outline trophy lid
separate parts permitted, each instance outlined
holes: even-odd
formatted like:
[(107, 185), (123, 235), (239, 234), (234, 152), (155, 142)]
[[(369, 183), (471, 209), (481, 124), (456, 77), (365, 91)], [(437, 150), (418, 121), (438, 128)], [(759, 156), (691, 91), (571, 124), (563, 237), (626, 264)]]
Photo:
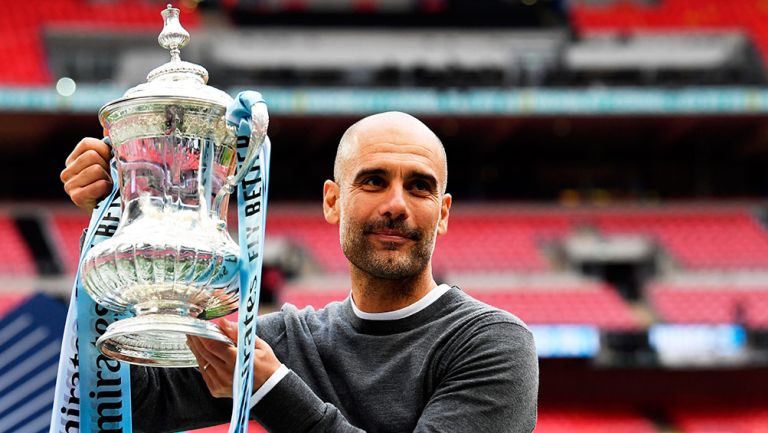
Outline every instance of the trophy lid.
[(161, 12), (164, 22), (164, 27), (158, 38), (159, 44), (164, 48), (169, 50), (171, 58), (169, 62), (154, 69), (147, 75), (147, 82), (131, 88), (119, 99), (106, 104), (100, 111), (100, 117), (103, 118), (118, 105), (137, 98), (180, 98), (218, 105), (225, 107), (232, 103), (232, 98), (222, 91), (207, 85), (208, 73), (204, 67), (180, 59), (180, 50), (190, 41), (190, 35), (181, 25), (179, 19), (179, 9), (175, 8), (168, 4), (166, 9)]

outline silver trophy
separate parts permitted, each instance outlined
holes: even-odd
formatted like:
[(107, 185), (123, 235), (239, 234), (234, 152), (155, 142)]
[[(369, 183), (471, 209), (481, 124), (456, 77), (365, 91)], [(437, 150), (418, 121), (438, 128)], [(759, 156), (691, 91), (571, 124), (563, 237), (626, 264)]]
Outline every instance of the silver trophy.
[(113, 322), (97, 342), (98, 350), (112, 358), (136, 364), (172, 367), (195, 366), (197, 362), (186, 344), (186, 335), (193, 335), (231, 343), (210, 320), (236, 311), (239, 303), (239, 247), (230, 237), (226, 224), (229, 195), (251, 167), (266, 136), (268, 117), (265, 103), (253, 105), (250, 142), (247, 156), (237, 174), (236, 130), (225, 121), (225, 110), (234, 100), (223, 92), (207, 85), (208, 73), (202, 66), (180, 60), (180, 49), (189, 42), (189, 34), (179, 23), (179, 10), (169, 6), (162, 12), (164, 27), (158, 39), (161, 46), (170, 50), (171, 60), (150, 72), (145, 83), (128, 90), (123, 97), (100, 108), (99, 118), (110, 139), (117, 166), (123, 216), (114, 235), (90, 249), (81, 266), (81, 277), (84, 288), (97, 303), (115, 312), (132, 312), (135, 316)]

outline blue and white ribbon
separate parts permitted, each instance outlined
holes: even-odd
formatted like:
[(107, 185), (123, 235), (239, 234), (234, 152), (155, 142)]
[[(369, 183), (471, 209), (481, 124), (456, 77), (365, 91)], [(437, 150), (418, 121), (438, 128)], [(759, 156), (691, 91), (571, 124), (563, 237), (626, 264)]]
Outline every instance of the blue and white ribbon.
[[(54, 403), (49, 433), (131, 432), (130, 369), (128, 365), (109, 358), (100, 353), (96, 347), (96, 341), (112, 322), (125, 317), (127, 313), (117, 314), (95, 303), (83, 288), (78, 267), (67, 316), (59, 364)], [(112, 191), (93, 211), (80, 254), (80, 263), (93, 246), (111, 237), (116, 231), (122, 211), (119, 198), (117, 182), (113, 182)], [(113, 158), (110, 165), (112, 178), (117, 179), (116, 163)]]
[[(237, 194), (240, 255), (240, 306), (238, 318), (238, 353), (233, 382), (233, 410), (228, 433), (247, 433), (250, 406), (253, 384), (253, 354), (256, 337), (256, 317), (258, 311), (266, 218), (270, 153), (271, 143), (266, 136), (257, 158), (248, 172), (238, 186)], [(239, 166), (245, 160), (249, 145), (251, 108), (256, 104), (265, 102), (258, 92), (242, 92), (237, 96), (235, 105), (227, 111), (227, 121), (237, 126), (237, 149)]]

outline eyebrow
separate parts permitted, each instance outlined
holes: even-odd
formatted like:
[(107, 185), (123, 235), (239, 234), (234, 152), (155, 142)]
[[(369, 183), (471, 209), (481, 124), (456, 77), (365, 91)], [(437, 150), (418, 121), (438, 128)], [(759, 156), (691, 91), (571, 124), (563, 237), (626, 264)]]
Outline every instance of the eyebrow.
[[(418, 179), (426, 182), (433, 188), (437, 188), (438, 182), (435, 176), (426, 172), (416, 171), (408, 171), (405, 176), (407, 180)], [(354, 180), (356, 181), (369, 176), (381, 176), (385, 177), (389, 174), (387, 170), (378, 168), (371, 169), (364, 169), (360, 171), (355, 175)]]

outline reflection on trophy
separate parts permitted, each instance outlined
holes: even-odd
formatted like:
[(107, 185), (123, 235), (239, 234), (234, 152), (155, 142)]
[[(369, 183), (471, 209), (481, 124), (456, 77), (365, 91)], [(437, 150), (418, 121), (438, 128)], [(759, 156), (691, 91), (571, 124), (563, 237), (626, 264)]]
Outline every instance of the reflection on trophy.
[(89, 294), (99, 304), (115, 312), (131, 312), (136, 316), (114, 322), (96, 342), (105, 355), (130, 363), (177, 367), (198, 365), (186, 345), (186, 334), (230, 342), (209, 320), (236, 311), (239, 301), (239, 247), (231, 238), (226, 227), (228, 196), (252, 165), (266, 136), (268, 117), (265, 104), (254, 104), (248, 154), (239, 171), (235, 174), (237, 160), (235, 127), (227, 124), (224, 112), (234, 99), (207, 84), (208, 75), (204, 67), (180, 60), (180, 50), (189, 40), (189, 35), (179, 24), (179, 10), (169, 6), (162, 14), (166, 24), (158, 39), (161, 46), (170, 50), (171, 61), (149, 72), (148, 82), (128, 90), (121, 99), (108, 103), (99, 112), (100, 122), (108, 132), (116, 162), (123, 212), (118, 228), (111, 238), (96, 245), (85, 257), (81, 270), (82, 283)]

